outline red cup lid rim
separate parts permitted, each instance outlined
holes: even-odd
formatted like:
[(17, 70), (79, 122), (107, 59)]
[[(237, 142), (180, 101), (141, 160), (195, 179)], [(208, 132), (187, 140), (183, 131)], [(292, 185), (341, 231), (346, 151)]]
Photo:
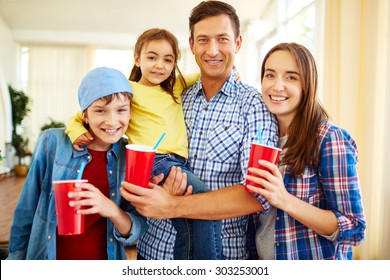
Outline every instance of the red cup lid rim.
[(146, 152), (155, 152), (155, 151), (152, 146), (145, 145), (139, 144), (127, 144), (126, 147), (128, 149), (137, 151)]
[(253, 144), (266, 147), (274, 149), (281, 151), (283, 150), (280, 148), (268, 145), (259, 143), (257, 142), (252, 142), (252, 144)]
[(88, 180), (86, 179), (77, 180), (79, 179), (70, 179), (68, 180), (55, 180), (51, 182), (56, 183), (67, 183), (80, 182), (85, 183), (83, 182), (88, 182)]

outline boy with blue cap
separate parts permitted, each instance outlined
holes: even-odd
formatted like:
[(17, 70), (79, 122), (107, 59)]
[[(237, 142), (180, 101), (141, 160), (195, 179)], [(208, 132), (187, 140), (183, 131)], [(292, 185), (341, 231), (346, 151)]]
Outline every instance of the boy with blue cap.
[[(103, 67), (99, 67), (89, 72), (82, 81), (78, 93), (79, 104), (83, 113), (84, 125), (96, 140), (83, 151), (74, 150), (71, 142), (63, 129), (54, 128), (41, 132), (32, 159), (32, 163), (16, 208), (10, 234), (9, 251), (8, 259), (126, 259), (124, 246), (133, 244), (141, 235), (146, 225), (144, 220), (127, 201), (123, 200), (119, 192), (120, 186), (125, 174), (125, 146), (128, 142), (122, 137), (127, 129), (131, 114), (130, 103), (133, 91), (126, 78), (119, 70)], [(52, 182), (58, 180), (69, 180), (77, 178), (83, 163), (87, 163), (81, 178), (87, 179), (89, 183), (79, 183), (78, 187), (82, 188), (82, 192), (70, 192), (68, 196), (75, 199), (70, 202), (71, 207), (82, 206), (82, 210), (77, 210), (78, 214), (85, 215), (85, 229), (82, 235), (62, 236), (57, 234), (57, 223)]]

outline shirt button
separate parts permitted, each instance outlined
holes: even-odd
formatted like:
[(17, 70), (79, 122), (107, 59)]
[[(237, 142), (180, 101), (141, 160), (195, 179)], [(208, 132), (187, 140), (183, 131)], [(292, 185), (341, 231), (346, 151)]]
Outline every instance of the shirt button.
[(112, 170), (109, 170), (109, 173), (112, 174)]
[(109, 242), (113, 242), (113, 239), (112, 238), (108, 239), (111, 241)]
[(276, 243), (276, 246), (279, 247), (279, 243)]
[(48, 239), (50, 240), (52, 236), (50, 235), (48, 235)]
[(281, 218), (277, 217), (276, 216), (276, 220), (279, 220)]
[(92, 157), (90, 156), (86, 157), (89, 159)]
[(110, 196), (115, 196), (115, 192), (114, 192), (110, 194), (112, 195)]
[(227, 126), (225, 126), (224, 129), (227, 130), (230, 128)]
[(196, 154), (193, 156), (195, 160), (196, 158), (197, 160), (197, 155)]
[(204, 133), (201, 131), (199, 131), (199, 135), (202, 135)]
[(205, 107), (204, 110), (207, 111), (208, 111), (208, 107)]

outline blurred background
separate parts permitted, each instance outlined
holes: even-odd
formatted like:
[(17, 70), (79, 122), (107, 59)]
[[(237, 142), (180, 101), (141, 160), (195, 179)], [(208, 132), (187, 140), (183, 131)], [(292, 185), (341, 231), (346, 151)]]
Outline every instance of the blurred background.
[[(308, 47), (316, 59), (319, 70), (321, 101), (330, 114), (334, 123), (348, 130), (356, 140), (359, 150), (359, 172), (368, 227), (366, 240), (355, 249), (354, 259), (390, 259), (390, 213), (388, 203), (390, 196), (390, 152), (385, 140), (390, 138), (390, 112), (386, 109), (390, 107), (390, 88), (388, 80), (390, 76), (390, 0), (231, 0), (227, 2), (235, 7), (241, 20), (241, 32), (243, 36), (243, 45), (236, 59), (236, 65), (243, 81), (260, 88), (260, 67), (263, 56), (275, 44), (286, 41), (295, 41)], [(200, 0), (22, 0), (0, 0), (0, 157), (0, 175), (10, 171), (18, 161), (12, 143), (12, 133), (13, 129), (11, 103), (8, 86), (17, 91), (21, 91), (30, 99), (29, 112), (17, 129), (24, 139), (28, 139), (28, 149), (33, 150), (38, 135), (44, 125), (51, 121), (66, 123), (67, 119), (78, 110), (77, 91), (80, 81), (89, 70), (97, 66), (107, 66), (119, 69), (128, 77), (133, 63), (133, 47), (139, 34), (150, 27), (167, 28), (179, 38), (182, 55), (180, 66), (183, 73), (191, 73), (198, 70), (188, 44), (188, 18), (191, 10)]]

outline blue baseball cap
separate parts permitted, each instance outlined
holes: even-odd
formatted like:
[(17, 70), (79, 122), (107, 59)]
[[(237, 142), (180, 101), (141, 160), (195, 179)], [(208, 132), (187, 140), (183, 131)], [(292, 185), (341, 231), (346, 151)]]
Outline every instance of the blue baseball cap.
[(90, 71), (83, 79), (80, 85), (78, 92), (78, 97), (80, 106), (82, 111), (86, 109), (95, 101), (103, 97), (111, 95), (116, 93), (123, 92), (128, 92), (134, 94), (128, 80), (123, 73), (115, 69), (106, 67), (99, 67)]

